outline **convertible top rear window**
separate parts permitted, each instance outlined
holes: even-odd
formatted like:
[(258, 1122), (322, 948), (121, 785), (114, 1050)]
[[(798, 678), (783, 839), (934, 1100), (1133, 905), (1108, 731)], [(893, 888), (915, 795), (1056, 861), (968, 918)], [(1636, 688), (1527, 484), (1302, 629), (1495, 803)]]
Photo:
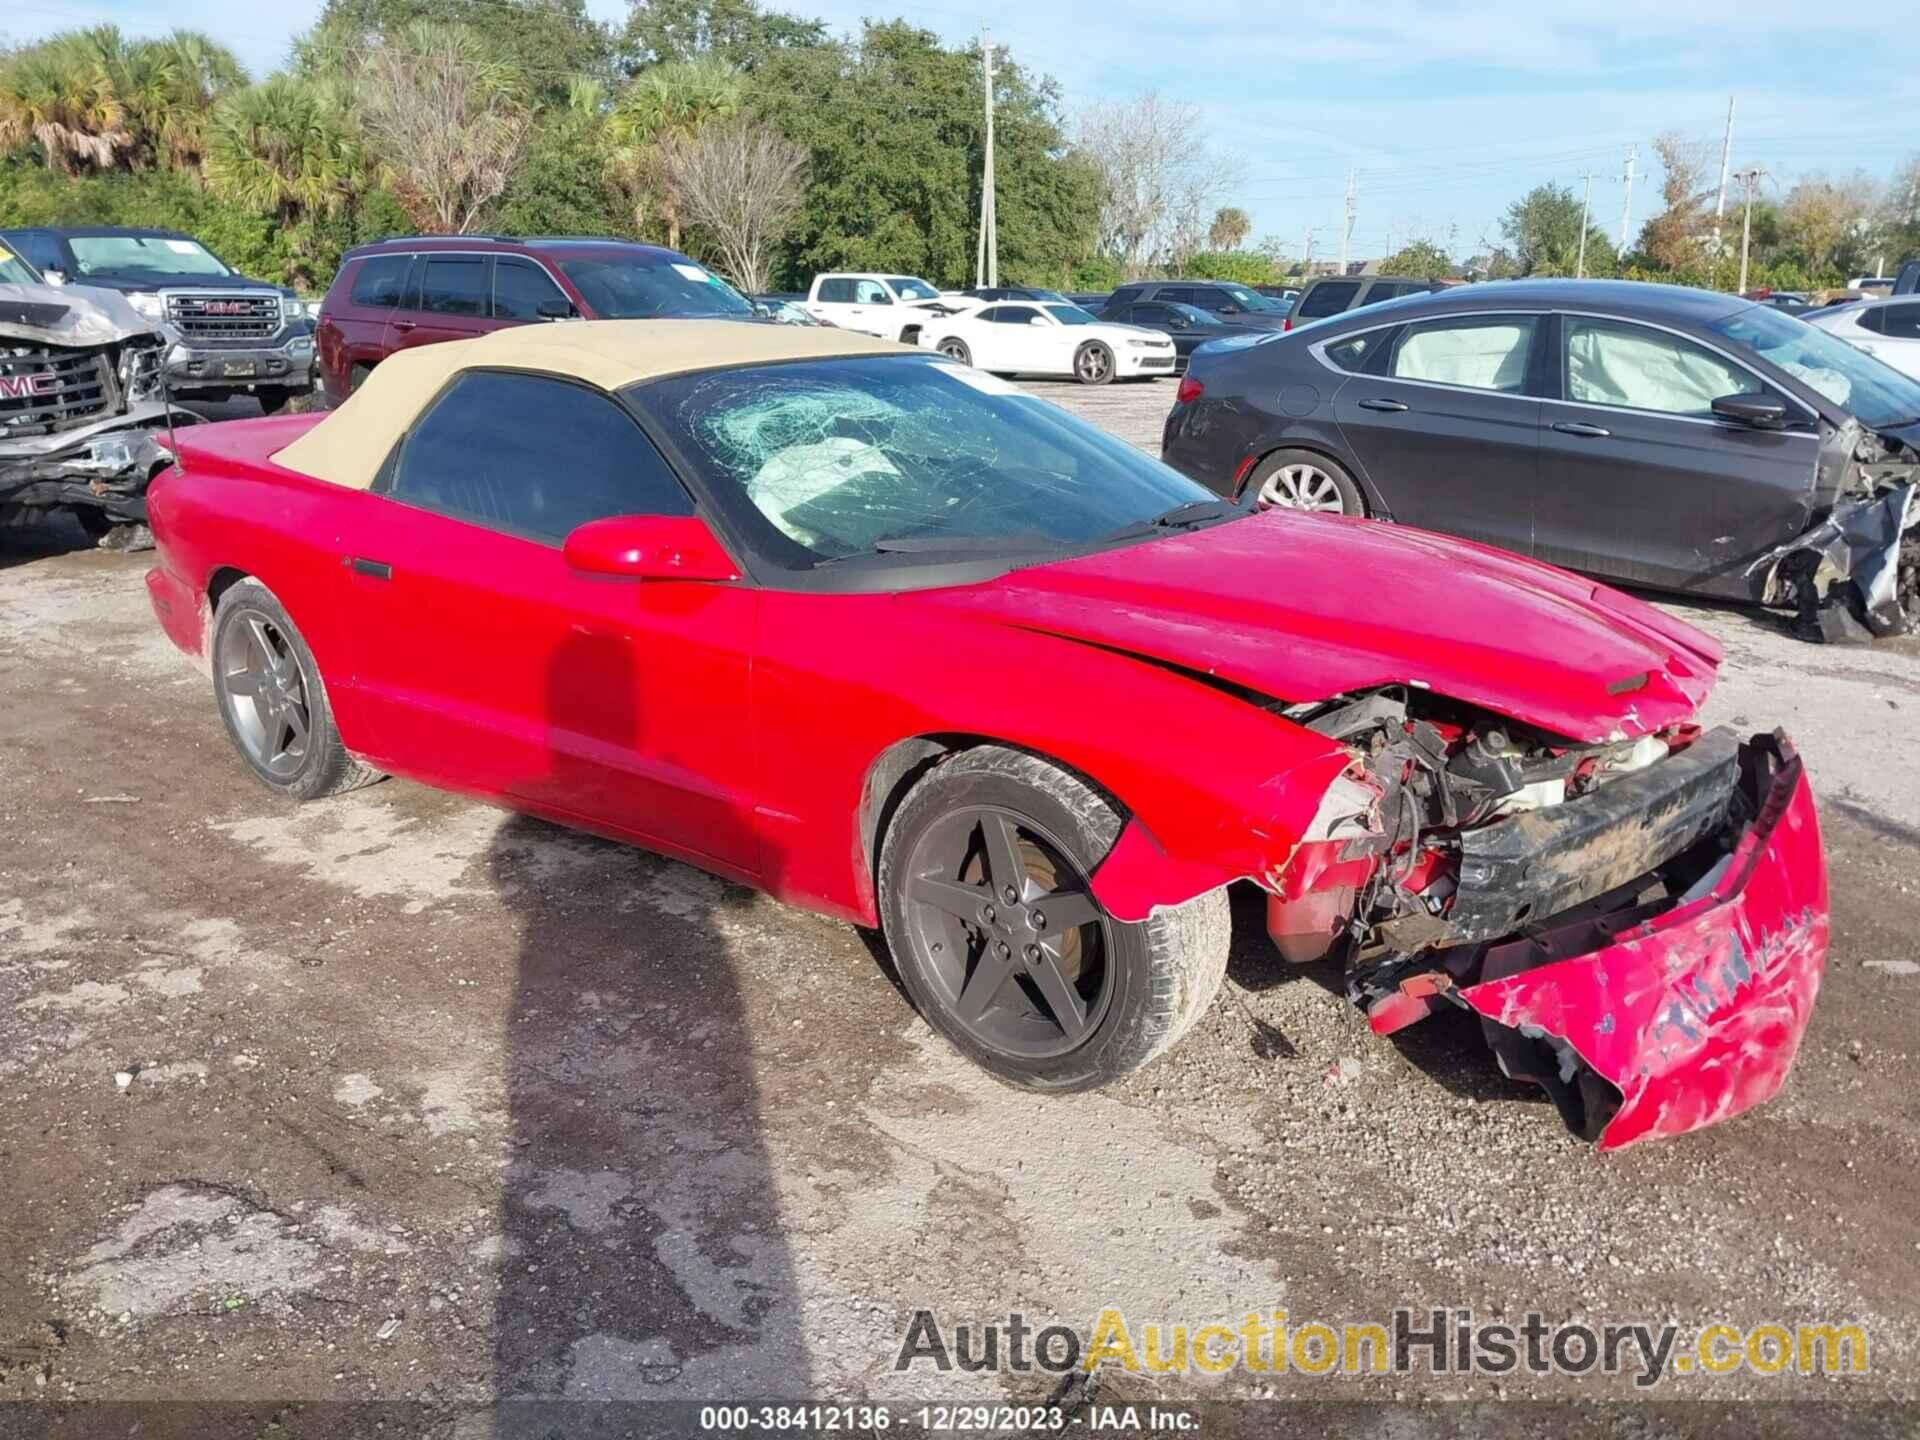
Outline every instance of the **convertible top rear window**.
[(979, 541), (978, 549), (1027, 552), (1080, 546), (1179, 506), (1214, 498), (1200, 486), (1133, 448), (997, 379), (946, 361), (879, 356), (767, 365), (671, 377), (636, 386), (627, 393), (703, 480), (707, 491), (757, 550), (785, 569), (806, 569), (892, 542), (933, 547)]

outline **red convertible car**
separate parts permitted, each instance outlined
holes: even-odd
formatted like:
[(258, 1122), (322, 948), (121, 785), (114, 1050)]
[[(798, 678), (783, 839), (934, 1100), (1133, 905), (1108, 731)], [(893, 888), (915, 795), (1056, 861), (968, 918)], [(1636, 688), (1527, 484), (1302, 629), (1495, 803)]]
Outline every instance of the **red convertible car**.
[(1403, 528), (1334, 516), (1242, 512), (1146, 456), (985, 374), (853, 332), (686, 320), (530, 327), (395, 355), (333, 414), (195, 427), (149, 497), (160, 562), (147, 579), (160, 624), (211, 673), (218, 712), (244, 761), (281, 795), (304, 800), (396, 773), (662, 851), (884, 934), (912, 1000), (949, 1041), (1000, 1078), (1045, 1091), (1091, 1087), (1133, 1070), (1175, 1042), (1216, 994), (1228, 952), (1230, 883), (1265, 890), (1268, 930), (1286, 960), (1338, 963), (1350, 995), (1385, 1033), (1447, 1006), (1475, 1012), (1503, 1069), (1547, 1088), (1573, 1126), (1608, 1146), (1695, 1129), (1769, 1098), (1784, 1081), (1819, 985), (1828, 931), (1824, 854), (1803, 767), (1784, 737), (1701, 730), (1694, 718), (1720, 658), (1713, 641), (1639, 602), (1532, 561)]

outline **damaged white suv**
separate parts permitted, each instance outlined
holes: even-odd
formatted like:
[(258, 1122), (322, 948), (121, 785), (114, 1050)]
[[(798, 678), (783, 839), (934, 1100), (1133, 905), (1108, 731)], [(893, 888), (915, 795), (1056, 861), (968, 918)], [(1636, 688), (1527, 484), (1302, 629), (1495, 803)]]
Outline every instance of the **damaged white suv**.
[(116, 548), (138, 548), (149, 542), (145, 495), (149, 480), (172, 459), (164, 443), (168, 424), (189, 425), (198, 417), (167, 405), (159, 372), (164, 337), (119, 294), (89, 287), (45, 285), (23, 259), (0, 247), (0, 526), (28, 522), (53, 510), (70, 510), (93, 537)]

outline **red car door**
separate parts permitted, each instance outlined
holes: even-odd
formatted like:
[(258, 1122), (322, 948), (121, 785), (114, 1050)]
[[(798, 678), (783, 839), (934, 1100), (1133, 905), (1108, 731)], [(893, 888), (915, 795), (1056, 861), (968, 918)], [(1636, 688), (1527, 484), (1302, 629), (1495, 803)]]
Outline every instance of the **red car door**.
[(750, 790), (749, 657), (758, 596), (746, 585), (618, 580), (575, 573), (561, 554), (564, 536), (580, 523), (617, 514), (692, 514), (692, 502), (632, 419), (610, 397), (570, 381), (536, 375), (469, 372), (442, 396), (408, 435), (363, 533), (348, 540), (354, 700), (363, 733), (354, 741), (386, 769), (620, 836), (753, 879), (759, 869)]

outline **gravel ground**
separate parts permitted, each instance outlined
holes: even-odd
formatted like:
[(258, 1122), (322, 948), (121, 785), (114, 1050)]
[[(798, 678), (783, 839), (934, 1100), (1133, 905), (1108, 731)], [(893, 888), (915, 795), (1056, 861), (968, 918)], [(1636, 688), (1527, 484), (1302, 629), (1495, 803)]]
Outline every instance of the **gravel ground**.
[[(1674, 1375), (1652, 1392), (1663, 1399), (1898, 1400), (1920, 1398), (1913, 1320), (1920, 1287), (1920, 1073), (1911, 1014), (1920, 994), (1920, 775), (1905, 732), (1920, 709), (1920, 642), (1821, 650), (1732, 608), (1669, 607), (1724, 639), (1729, 658), (1706, 720), (1791, 730), (1818, 786), (1832, 863), (1834, 945), (1819, 1007), (1790, 1087), (1774, 1105), (1710, 1132), (1600, 1158), (1566, 1135), (1547, 1103), (1500, 1079), (1470, 1026), (1439, 1022), (1378, 1040), (1318, 973), (1283, 968), (1261, 936), (1258, 898), (1242, 898), (1229, 986), (1179, 1051), (1113, 1091), (1046, 1101), (1001, 1088), (953, 1057), (910, 1012), (864, 935), (677, 865), (396, 781), (301, 809), (276, 803), (230, 754), (204, 681), (152, 625), (140, 579), (148, 560), (78, 549), (79, 534), (55, 528), (0, 540), (0, 698), (8, 782), (0, 798), (0, 1135), (11, 1201), (0, 1214), (0, 1398), (425, 1401), (413, 1433), (487, 1434), (475, 1415), (494, 1398), (1042, 1398), (1051, 1376), (893, 1371), (913, 1311), (1090, 1328), (1100, 1310), (1195, 1324), (1283, 1307), (1296, 1323), (1382, 1320), (1397, 1306), (1661, 1323), (1857, 1322), (1871, 1335), (1871, 1373), (1847, 1378)], [(1340, 1379), (1295, 1373), (1113, 1381), (1108, 1396), (1342, 1399), (1645, 1399), (1628, 1376), (1438, 1376), (1416, 1372)], [(1152, 450), (1172, 383), (1039, 391)], [(1522, 1410), (1494, 1408), (1473, 1428), (1526, 1434)]]

